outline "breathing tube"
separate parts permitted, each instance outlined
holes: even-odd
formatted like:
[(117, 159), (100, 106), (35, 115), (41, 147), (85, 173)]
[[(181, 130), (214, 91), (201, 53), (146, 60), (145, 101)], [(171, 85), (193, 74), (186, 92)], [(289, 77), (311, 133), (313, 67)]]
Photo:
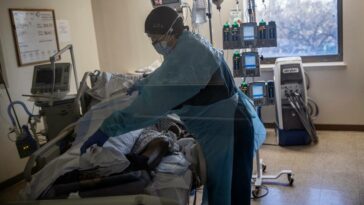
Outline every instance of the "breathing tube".
[[(24, 110), (27, 114), (29, 116), (28, 121), (29, 123), (32, 116), (33, 118), (33, 114), (29, 111), (24, 103), (20, 101), (13, 101), (15, 102), (11, 102), (8, 106), (8, 110), (7, 108), (8, 115), (14, 127), (16, 127), (16, 122), (11, 111), (14, 105), (17, 104), (22, 106)], [(15, 113), (14, 113), (15, 115), (17, 114)]]

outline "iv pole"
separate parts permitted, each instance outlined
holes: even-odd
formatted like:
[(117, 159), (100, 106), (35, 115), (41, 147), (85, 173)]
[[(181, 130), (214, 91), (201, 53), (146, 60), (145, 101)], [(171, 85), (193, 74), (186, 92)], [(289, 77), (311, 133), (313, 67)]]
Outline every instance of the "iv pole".
[(211, 18), (212, 20), (211, 7), (211, 0), (208, 0), (208, 13), (206, 14), (209, 20), (209, 25), (210, 41), (210, 42), (213, 47), (213, 43), (212, 28), (212, 22)]

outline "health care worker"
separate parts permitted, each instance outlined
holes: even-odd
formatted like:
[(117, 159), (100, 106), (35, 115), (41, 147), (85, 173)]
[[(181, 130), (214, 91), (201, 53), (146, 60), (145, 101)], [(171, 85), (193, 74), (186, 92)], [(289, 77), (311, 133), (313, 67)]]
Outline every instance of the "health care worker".
[(138, 97), (125, 109), (115, 112), (105, 120), (99, 129), (81, 146), (81, 152), (85, 152), (87, 148), (94, 144), (101, 146), (110, 137), (116, 136), (134, 130), (150, 126), (166, 115), (172, 113), (177, 113), (187, 128), (195, 137), (201, 146), (207, 163), (207, 180), (204, 193), (203, 202), (212, 205), (250, 205), (251, 189), (251, 180), (254, 150), (258, 148), (265, 138), (266, 132), (250, 101), (235, 85), (234, 80), (221, 52), (211, 46), (211, 44), (199, 36), (184, 30), (183, 19), (172, 9), (168, 7), (159, 7), (151, 11), (145, 22), (145, 32), (150, 38), (155, 49), (158, 53), (164, 56), (164, 61), (159, 68), (140, 83)]

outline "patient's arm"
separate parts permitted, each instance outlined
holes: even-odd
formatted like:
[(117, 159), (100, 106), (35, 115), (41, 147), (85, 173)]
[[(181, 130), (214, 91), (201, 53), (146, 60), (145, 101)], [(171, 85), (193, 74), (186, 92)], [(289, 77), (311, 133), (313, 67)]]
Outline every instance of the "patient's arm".
[(166, 140), (159, 138), (151, 141), (146, 147), (140, 154), (130, 153), (126, 155), (127, 158), (131, 163), (127, 170), (152, 170), (159, 164), (162, 159), (167, 153), (169, 149), (169, 144)]

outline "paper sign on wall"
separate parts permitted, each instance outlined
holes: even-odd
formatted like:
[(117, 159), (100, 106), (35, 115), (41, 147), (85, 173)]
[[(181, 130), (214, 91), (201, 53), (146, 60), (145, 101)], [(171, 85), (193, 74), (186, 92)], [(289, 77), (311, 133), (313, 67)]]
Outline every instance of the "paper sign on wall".
[(71, 36), (69, 22), (68, 20), (57, 20), (57, 28), (59, 41), (62, 43), (70, 43), (71, 41)]

